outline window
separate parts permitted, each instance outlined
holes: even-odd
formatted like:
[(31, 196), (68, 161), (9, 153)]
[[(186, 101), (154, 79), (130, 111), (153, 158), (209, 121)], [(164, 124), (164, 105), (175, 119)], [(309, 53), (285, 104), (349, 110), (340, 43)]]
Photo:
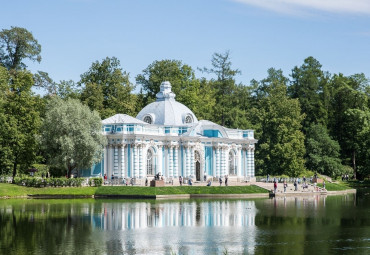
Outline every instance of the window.
[(233, 152), (231, 150), (229, 153), (229, 175), (233, 175), (237, 174), (235, 172), (235, 156)]
[(185, 118), (185, 123), (193, 123), (193, 119), (191, 115), (189, 113)]
[(151, 116), (147, 115), (146, 115), (143, 120), (145, 122), (149, 124), (152, 124), (153, 121)]
[(153, 168), (153, 155), (152, 150), (149, 149), (147, 152), (147, 175), (154, 175)]

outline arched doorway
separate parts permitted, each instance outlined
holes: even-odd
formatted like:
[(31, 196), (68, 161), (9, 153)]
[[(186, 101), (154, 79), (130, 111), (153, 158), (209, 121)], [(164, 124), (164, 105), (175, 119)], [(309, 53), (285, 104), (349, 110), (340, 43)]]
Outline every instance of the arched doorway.
[(230, 150), (229, 155), (228, 164), (229, 162), (229, 175), (236, 175), (236, 159), (235, 154), (233, 150)]
[(195, 151), (194, 160), (195, 158), (195, 163), (196, 181), (201, 181), (201, 177), (200, 164), (200, 155), (198, 151)]
[(148, 149), (147, 154), (147, 167), (146, 172), (147, 176), (153, 176), (154, 174), (154, 169), (153, 165), (154, 161), (153, 152), (151, 149)]

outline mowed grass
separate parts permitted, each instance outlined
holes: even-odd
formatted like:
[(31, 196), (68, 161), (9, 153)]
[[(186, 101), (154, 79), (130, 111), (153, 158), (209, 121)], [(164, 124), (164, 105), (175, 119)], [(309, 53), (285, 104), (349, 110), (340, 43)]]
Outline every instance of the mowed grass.
[(251, 186), (227, 186), (229, 187), (221, 186), (209, 186), (211, 187), (203, 186), (181, 186), (159, 187), (152, 187), (118, 186), (103, 186), (98, 188), (95, 195), (141, 195), (145, 196), (156, 195), (164, 195), (191, 194), (243, 194), (264, 193), (268, 193), (268, 191), (252, 184)]
[[(329, 191), (339, 191), (349, 189), (351, 189), (351, 187), (349, 187), (347, 183), (326, 183), (325, 186), (326, 190)], [(323, 187), (323, 185), (322, 184), (318, 184), (319, 187)]]
[(90, 196), (94, 195), (97, 189), (96, 187), (68, 187), (54, 188), (50, 187), (44, 188), (37, 188), (27, 187), (4, 183), (0, 183), (0, 197), (24, 197), (28, 195), (61, 195), (84, 196)]
[(24, 197), (28, 195), (53, 195), (76, 196), (108, 195), (129, 195), (142, 196), (186, 194), (243, 194), (264, 193), (268, 193), (268, 191), (259, 187), (254, 185), (248, 186), (230, 186), (226, 187), (214, 186), (209, 187), (205, 186), (180, 186), (158, 187), (148, 187), (126, 186), (104, 186), (96, 188), (97, 187), (74, 187), (52, 188), (32, 188), (10, 184), (0, 183), (0, 197)]

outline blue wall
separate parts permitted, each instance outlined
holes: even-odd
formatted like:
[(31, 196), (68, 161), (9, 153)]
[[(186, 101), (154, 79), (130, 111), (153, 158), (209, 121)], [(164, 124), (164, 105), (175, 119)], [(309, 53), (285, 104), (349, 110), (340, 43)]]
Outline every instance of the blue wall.
[(211, 146), (206, 146), (205, 149), (205, 168), (207, 175), (213, 175), (212, 171), (213, 169), (213, 147)]

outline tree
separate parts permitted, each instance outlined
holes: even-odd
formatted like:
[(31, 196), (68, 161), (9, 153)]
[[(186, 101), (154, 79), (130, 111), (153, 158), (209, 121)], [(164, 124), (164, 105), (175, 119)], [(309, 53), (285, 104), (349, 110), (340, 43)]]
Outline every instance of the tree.
[(308, 130), (307, 134), (306, 145), (307, 161), (306, 159), (307, 168), (313, 171), (330, 176), (334, 176), (335, 177), (343, 174), (343, 166), (341, 165), (340, 152), (340, 147), (338, 142), (334, 140), (329, 137), (327, 129), (323, 125), (319, 124), (312, 124)]
[(354, 174), (354, 178), (357, 179), (357, 169), (362, 168), (364, 172), (369, 172), (369, 166), (365, 164), (367, 162), (370, 155), (367, 145), (370, 144), (369, 140), (370, 140), (369, 136), (366, 136), (369, 134), (370, 122), (370, 111), (367, 109), (362, 110), (358, 109), (348, 109), (345, 113), (345, 117), (343, 125), (346, 131), (345, 144), (344, 144), (346, 148), (350, 153)]
[(38, 42), (29, 31), (24, 28), (18, 27), (11, 27), (11, 29), (3, 29), (0, 33), (0, 63), (9, 70), (12, 69), (17, 69), (17, 70), (28, 67), (23, 63), (24, 59), (28, 59), (32, 61), (41, 62), (41, 46)]
[(169, 81), (172, 87), (172, 91), (176, 94), (176, 100), (184, 104), (192, 110), (199, 119), (211, 119), (215, 104), (214, 91), (208, 81), (204, 79), (199, 80), (195, 76), (194, 71), (191, 67), (176, 60), (162, 60), (160, 61), (155, 61), (151, 64), (140, 74), (136, 77), (137, 83), (141, 85), (146, 94), (144, 95), (142, 91), (139, 95), (139, 99), (142, 103), (142, 107), (155, 100), (155, 96), (159, 92), (160, 84), (164, 81)]
[(34, 97), (31, 88), (33, 83), (32, 74), (26, 71), (8, 72), (5, 68), (0, 67), (1, 86), (5, 91), (6, 99), (0, 99), (2, 106), (0, 112), (0, 165), (1, 169), (8, 173), (12, 170), (13, 178), (16, 174), (19, 166), (24, 170), (32, 165), (36, 161), (38, 148), (38, 141), (37, 136), (41, 122), (38, 110), (37, 97)]
[(101, 120), (97, 111), (92, 111), (86, 106), (81, 104), (78, 100), (72, 99), (63, 100), (57, 97), (52, 97), (48, 105), (44, 122), (42, 128), (42, 143), (44, 148), (47, 153), (47, 159), (50, 164), (57, 167), (61, 167), (65, 169), (70, 178), (72, 171), (91, 167), (95, 163), (101, 159), (103, 146), (106, 144), (106, 138), (102, 135), (101, 128)]
[(211, 73), (216, 75), (218, 79), (212, 79), (210, 82), (215, 91), (215, 95), (217, 108), (215, 109), (214, 114), (213, 120), (223, 126), (229, 126), (227, 127), (235, 126), (232, 120), (230, 112), (234, 107), (237, 107), (233, 101), (235, 97), (236, 84), (235, 83), (235, 76), (241, 73), (240, 70), (231, 68), (232, 62), (231, 64), (230, 53), (231, 52), (227, 51), (224, 53), (214, 53), (212, 57), (212, 68), (204, 68), (199, 70), (207, 73)]
[(122, 70), (120, 66), (120, 61), (114, 57), (111, 58), (107, 57), (101, 62), (97, 61), (93, 63), (89, 70), (85, 73), (81, 75), (81, 79), (78, 85), (82, 86), (81, 101), (89, 106), (91, 110), (95, 110), (99, 112), (100, 115), (103, 119), (117, 113), (123, 113), (131, 115), (135, 115), (135, 101), (136, 97), (131, 94), (134, 87), (129, 80), (129, 74)]
[(367, 80), (363, 78), (363, 75), (354, 75), (346, 77), (342, 74), (338, 74), (333, 76), (330, 82), (332, 92), (331, 95), (329, 117), (329, 131), (334, 138), (334, 139), (338, 141), (341, 147), (341, 153), (343, 164), (351, 166), (356, 174), (357, 169), (356, 168), (359, 162), (356, 162), (357, 154), (361, 145), (360, 137), (358, 135), (363, 131), (363, 122), (361, 122), (361, 115), (368, 110), (368, 97), (366, 93), (366, 88), (369, 86)]
[(306, 132), (311, 123), (319, 123), (327, 126), (329, 97), (328, 84), (328, 74), (325, 74), (321, 69), (321, 64), (314, 57), (309, 57), (304, 60), (304, 64), (300, 67), (294, 67), (292, 71), (292, 82), (288, 89), (290, 96), (299, 100), (302, 109), (302, 113), (306, 114), (306, 117), (303, 123), (303, 130)]
[(189, 66), (185, 64), (178, 60), (162, 60), (158, 61), (155, 61), (142, 71), (142, 74), (139, 74), (136, 78), (136, 82), (141, 85), (143, 89), (146, 93), (146, 97), (144, 99), (144, 105), (150, 103), (156, 99), (156, 95), (160, 89), (160, 84), (164, 81), (170, 81), (172, 88), (172, 90), (178, 97), (181, 91), (182, 90), (187, 88), (195, 81), (195, 77), (193, 69)]
[(261, 130), (256, 131), (260, 134), (258, 146), (256, 150), (256, 164), (261, 174), (284, 174), (292, 176), (298, 176), (301, 172), (305, 170), (304, 161), (305, 150), (304, 143), (304, 136), (301, 131), (304, 114), (302, 114), (299, 103), (297, 99), (292, 99), (287, 96), (287, 87), (278, 80), (274, 80), (266, 91), (268, 96), (259, 102), (258, 116)]

